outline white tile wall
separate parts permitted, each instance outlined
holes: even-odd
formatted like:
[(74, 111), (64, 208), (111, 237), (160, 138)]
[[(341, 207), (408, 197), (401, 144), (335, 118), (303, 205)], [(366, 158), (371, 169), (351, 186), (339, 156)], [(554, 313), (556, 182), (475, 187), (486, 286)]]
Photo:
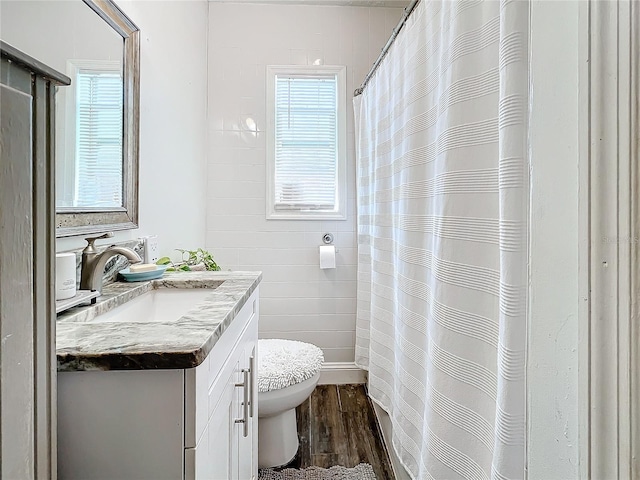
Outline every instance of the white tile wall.
[[(206, 243), (223, 269), (262, 270), (260, 337), (277, 337), (312, 342), (324, 349), (326, 361), (354, 361), (354, 348), (356, 300), (355, 169), (353, 146), (353, 115), (350, 102), (348, 106), (348, 165), (349, 205), (347, 221), (323, 221), (265, 220), (265, 65), (308, 65), (319, 59), (324, 64), (347, 65), (347, 94), (358, 87), (401, 17), (402, 9), (335, 6), (240, 4), (236, 3), (209, 3), (208, 179)], [(335, 270), (320, 270), (318, 266), (318, 246), (324, 232), (333, 232), (338, 251)], [(247, 117), (253, 117), (261, 131), (256, 135), (240, 128)]]

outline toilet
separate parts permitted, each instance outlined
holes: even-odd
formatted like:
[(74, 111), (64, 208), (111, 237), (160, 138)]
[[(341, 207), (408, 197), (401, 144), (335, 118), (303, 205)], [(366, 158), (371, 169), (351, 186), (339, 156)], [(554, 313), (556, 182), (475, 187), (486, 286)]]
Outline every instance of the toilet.
[(317, 346), (299, 341), (276, 339), (259, 339), (258, 344), (258, 366), (257, 370), (258, 390), (258, 463), (260, 468), (273, 467), (287, 464), (295, 457), (299, 444), (297, 429), (295, 408), (301, 404), (310, 396), (319, 380), (321, 367), (324, 360), (322, 350)]

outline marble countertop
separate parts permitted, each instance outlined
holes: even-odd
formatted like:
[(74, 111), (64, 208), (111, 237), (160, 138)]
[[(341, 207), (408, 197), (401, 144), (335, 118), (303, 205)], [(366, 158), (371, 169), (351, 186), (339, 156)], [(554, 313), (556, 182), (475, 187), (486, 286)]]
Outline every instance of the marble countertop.
[[(136, 283), (116, 282), (105, 286), (95, 305), (75, 307), (57, 316), (56, 329), (57, 371), (167, 369), (194, 368), (202, 362), (261, 281), (261, 272), (228, 272), (192, 272), (166, 273), (161, 279)], [(205, 288), (215, 288), (208, 297), (183, 316), (174, 321), (160, 322), (127, 322), (99, 321), (99, 316), (151, 290), (164, 288), (172, 289)]]

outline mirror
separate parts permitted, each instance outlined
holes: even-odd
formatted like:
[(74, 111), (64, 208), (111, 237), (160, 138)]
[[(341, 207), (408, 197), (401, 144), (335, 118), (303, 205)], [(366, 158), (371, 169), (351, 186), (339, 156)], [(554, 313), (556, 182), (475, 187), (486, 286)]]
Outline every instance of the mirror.
[(58, 89), (56, 96), (56, 236), (60, 237), (107, 231), (137, 228), (138, 214), (139, 60), (139, 30), (111, 0), (1, 0), (0, 5), (0, 29), (2, 40), (70, 77), (73, 85)]

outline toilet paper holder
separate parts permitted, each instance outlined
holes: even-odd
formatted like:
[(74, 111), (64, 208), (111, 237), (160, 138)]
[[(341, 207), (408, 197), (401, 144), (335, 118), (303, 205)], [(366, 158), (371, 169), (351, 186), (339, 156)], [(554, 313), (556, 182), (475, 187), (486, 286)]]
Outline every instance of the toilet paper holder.
[(322, 241), (326, 244), (328, 245), (332, 244), (334, 239), (333, 234), (329, 233), (325, 233), (322, 237)]

